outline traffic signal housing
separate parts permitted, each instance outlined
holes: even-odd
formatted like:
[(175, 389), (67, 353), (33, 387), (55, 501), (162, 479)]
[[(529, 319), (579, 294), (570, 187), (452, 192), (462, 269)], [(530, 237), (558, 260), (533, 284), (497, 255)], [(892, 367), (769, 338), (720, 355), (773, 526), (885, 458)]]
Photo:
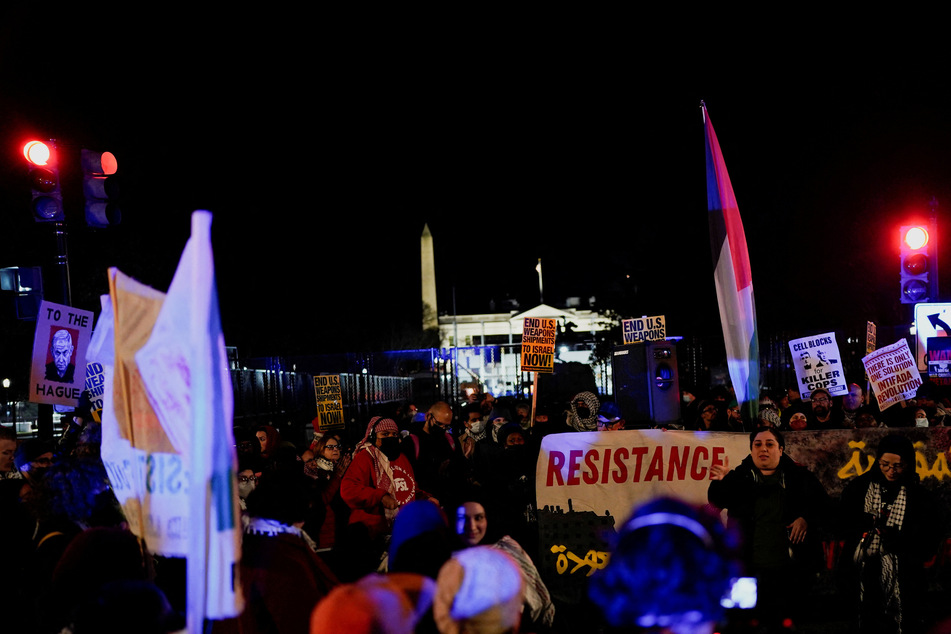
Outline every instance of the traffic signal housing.
[(121, 212), (118, 199), (119, 193), (118, 183), (116, 174), (118, 169), (116, 157), (110, 152), (99, 152), (86, 149), (81, 149), (81, 162), (83, 174), (83, 191), (85, 199), (85, 218), (88, 226), (96, 228), (105, 228), (119, 224), (121, 220)]
[(914, 225), (905, 225), (900, 227), (900, 276), (901, 290), (900, 301), (904, 304), (912, 304), (937, 301), (937, 233), (933, 222)]
[(58, 158), (55, 143), (33, 140), (25, 144), (23, 153), (29, 165), (29, 177), (32, 199), (32, 209), (34, 220), (38, 222), (64, 222), (64, 217)]

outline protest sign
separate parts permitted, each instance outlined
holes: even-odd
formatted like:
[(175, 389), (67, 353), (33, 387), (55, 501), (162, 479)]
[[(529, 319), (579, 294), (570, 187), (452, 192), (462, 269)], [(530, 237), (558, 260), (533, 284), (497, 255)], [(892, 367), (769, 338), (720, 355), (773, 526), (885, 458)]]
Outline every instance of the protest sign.
[(799, 392), (802, 399), (807, 401), (811, 399), (811, 393), (818, 388), (826, 389), (832, 396), (848, 394), (848, 386), (842, 366), (834, 332), (792, 340), (789, 344), (795, 368)]
[(666, 332), (665, 317), (661, 315), (649, 317), (645, 316), (640, 318), (626, 319), (622, 321), (623, 344), (629, 344), (641, 342), (662, 340), (666, 339)]
[(524, 319), (521, 346), (521, 372), (529, 372), (554, 373), (554, 362), (555, 340), (557, 328), (555, 319), (548, 318), (527, 317)]
[(913, 356), (906, 340), (902, 339), (895, 343), (877, 350), (862, 359), (865, 369), (881, 410), (885, 409), (901, 401), (913, 398), (922, 383), (920, 375)]
[[(917, 303), (914, 308), (914, 312), (916, 343), (916, 355), (917, 367), (919, 371), (929, 371), (928, 362), (931, 357), (932, 344), (931, 340), (941, 338), (951, 338), (951, 303)], [(944, 348), (939, 342), (939, 347)]]
[(946, 385), (951, 384), (951, 337), (932, 337), (927, 340), (928, 343), (927, 358), (928, 365), (927, 369), (929, 378), (937, 384)]
[(32, 357), (29, 401), (55, 405), (76, 406), (85, 385), (86, 351), (92, 330), (94, 316), (91, 312), (42, 300), (37, 318)]
[[(539, 532), (538, 569), (553, 597), (561, 603), (576, 603), (585, 599), (587, 578), (608, 564), (613, 536), (636, 506), (665, 495), (700, 505), (706, 504), (711, 465), (725, 464), (734, 469), (751, 454), (748, 433), (641, 430), (630, 431), (550, 434), (543, 439), (536, 467), (537, 512)], [(951, 473), (947, 458), (951, 428), (865, 429), (786, 432), (784, 452), (815, 475), (834, 501), (849, 482), (868, 471), (875, 462), (877, 446), (884, 435), (899, 434), (909, 438), (916, 450), (915, 467), (923, 486), (933, 491), (935, 503), (945, 510), (951, 508)], [(822, 541), (828, 570), (832, 570), (840, 559), (841, 542), (831, 530), (819, 528), (818, 536)], [(945, 538), (951, 533), (949, 526), (941, 526)]]
[(342, 389), (339, 375), (323, 375), (314, 377), (314, 383), (317, 402), (317, 422), (316, 431), (324, 431), (332, 429), (343, 429), (345, 425), (342, 403)]
[(85, 388), (88, 394), (90, 401), (90, 410), (95, 416), (97, 421), (101, 421), (101, 415), (95, 413), (101, 411), (103, 407), (105, 388), (106, 375), (102, 364), (96, 361), (87, 363), (86, 368)]

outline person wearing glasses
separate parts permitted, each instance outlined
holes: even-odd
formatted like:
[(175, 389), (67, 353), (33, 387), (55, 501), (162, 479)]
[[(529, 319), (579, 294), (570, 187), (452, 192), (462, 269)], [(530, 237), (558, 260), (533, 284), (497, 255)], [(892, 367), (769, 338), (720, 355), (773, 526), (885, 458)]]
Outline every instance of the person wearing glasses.
[(916, 452), (910, 439), (903, 435), (891, 434), (881, 438), (876, 451), (877, 459), (868, 471), (852, 480), (843, 491), (841, 498), (842, 537), (846, 540), (844, 552), (854, 565), (850, 570), (853, 599), (857, 601), (858, 627), (860, 632), (924, 632), (924, 601), (927, 585), (924, 564), (938, 551), (943, 523), (936, 516), (936, 505), (930, 492), (921, 485), (916, 469)]
[(830, 392), (824, 388), (817, 388), (811, 392), (810, 400), (811, 412), (809, 419), (808, 428), (812, 430), (818, 430), (839, 429), (844, 427), (844, 418), (840, 409), (833, 407), (833, 401)]
[(717, 401), (707, 400), (701, 400), (697, 408), (697, 417), (690, 429), (697, 431), (733, 431), (728, 425), (725, 410), (718, 406)]
[(304, 463), (304, 472), (311, 480), (311, 509), (303, 530), (316, 542), (317, 552), (325, 553), (334, 548), (337, 534), (346, 528), (349, 517), (349, 508), (339, 495), (342, 478), (350, 462), (349, 454), (344, 454), (341, 436), (335, 433), (329, 432), (317, 439), (313, 446), (315, 457)]

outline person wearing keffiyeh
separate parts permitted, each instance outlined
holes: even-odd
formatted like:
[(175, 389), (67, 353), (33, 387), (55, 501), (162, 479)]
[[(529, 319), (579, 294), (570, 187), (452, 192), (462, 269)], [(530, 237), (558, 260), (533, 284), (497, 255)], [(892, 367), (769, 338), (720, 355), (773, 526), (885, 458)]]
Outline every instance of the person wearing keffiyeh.
[(575, 395), (570, 404), (570, 409), (567, 419), (568, 424), (577, 431), (597, 431), (598, 414), (600, 403), (596, 395), (590, 392), (585, 391)]
[(391, 419), (376, 416), (370, 420), (363, 438), (357, 446), (352, 461), (343, 478), (340, 490), (341, 496), (351, 509), (348, 536), (351, 552), (358, 551), (366, 554), (366, 559), (354, 567), (363, 569), (364, 574), (375, 569), (385, 551), (388, 537), (392, 529), (393, 522), (400, 507), (414, 500), (429, 500), (438, 504), (437, 500), (417, 486), (412, 467), (406, 456), (400, 452), (400, 434), (396, 422)]
[(843, 536), (846, 541), (844, 552), (853, 562), (855, 597), (859, 603), (859, 627), (861, 632), (913, 633), (923, 631), (923, 600), (927, 587), (924, 564), (937, 552), (942, 524), (935, 515), (935, 504), (931, 493), (921, 485), (916, 469), (916, 453), (910, 438), (897, 434), (890, 434), (881, 439), (876, 450), (877, 458), (869, 470), (849, 483), (843, 491), (841, 498)]

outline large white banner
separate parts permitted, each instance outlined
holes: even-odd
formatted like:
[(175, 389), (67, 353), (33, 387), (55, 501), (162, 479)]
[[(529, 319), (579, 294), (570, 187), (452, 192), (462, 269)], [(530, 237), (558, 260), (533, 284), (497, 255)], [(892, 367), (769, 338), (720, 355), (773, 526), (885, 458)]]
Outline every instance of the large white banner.
[(631, 430), (627, 431), (554, 434), (544, 437), (536, 469), (536, 487), (538, 508), (558, 512), (580, 512), (591, 511), (600, 516), (610, 515), (620, 520), (625, 519), (635, 505), (660, 496), (675, 496), (691, 503), (706, 504), (710, 476), (710, 467), (716, 464), (726, 464), (732, 469), (750, 454), (748, 435), (728, 432), (705, 432), (650, 430)]

